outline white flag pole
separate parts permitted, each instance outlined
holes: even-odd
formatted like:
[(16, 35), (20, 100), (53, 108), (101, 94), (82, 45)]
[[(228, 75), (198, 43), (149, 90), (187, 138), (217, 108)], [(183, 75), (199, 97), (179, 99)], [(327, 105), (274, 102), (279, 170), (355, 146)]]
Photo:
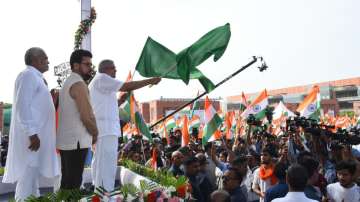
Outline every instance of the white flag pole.
[[(85, 20), (89, 18), (91, 14), (91, 0), (81, 0), (81, 20)], [(82, 41), (81, 48), (85, 50), (91, 51), (91, 27), (90, 29), (86, 35), (84, 37)]]

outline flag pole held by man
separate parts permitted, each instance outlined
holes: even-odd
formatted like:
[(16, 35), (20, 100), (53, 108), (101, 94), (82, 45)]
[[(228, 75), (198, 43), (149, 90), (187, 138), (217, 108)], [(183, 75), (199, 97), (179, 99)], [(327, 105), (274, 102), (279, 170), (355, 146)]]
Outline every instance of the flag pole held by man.
[[(160, 82), (161, 78), (153, 78), (136, 81), (132, 81), (129, 79), (125, 83), (115, 78), (117, 70), (114, 61), (107, 59), (101, 61), (98, 67), (98, 72), (92, 80), (89, 86), (90, 97), (99, 132), (98, 139), (95, 148), (95, 152), (92, 164), (92, 175), (95, 187), (102, 187), (109, 192), (114, 191), (116, 169), (117, 167), (118, 138), (120, 134), (119, 105), (124, 102), (126, 97), (131, 98), (131, 91), (141, 88), (148, 85), (153, 85)], [(126, 94), (123, 93), (119, 99), (123, 101), (118, 102), (116, 95), (118, 91), (125, 92), (129, 92)], [(139, 114), (135, 114), (135, 120), (139, 119)]]

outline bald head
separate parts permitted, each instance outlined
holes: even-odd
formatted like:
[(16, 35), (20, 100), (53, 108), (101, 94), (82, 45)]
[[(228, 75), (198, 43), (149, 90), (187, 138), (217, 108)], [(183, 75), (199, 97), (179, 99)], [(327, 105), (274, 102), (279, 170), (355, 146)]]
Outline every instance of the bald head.
[(25, 64), (28, 65), (33, 65), (34, 61), (40, 57), (44, 56), (45, 55), (45, 51), (42, 49), (38, 47), (33, 47), (31, 48), (26, 51), (24, 59), (25, 59)]
[(183, 163), (184, 157), (184, 155), (179, 151), (174, 151), (171, 156), (172, 162), (174, 165), (179, 166)]
[(49, 67), (49, 63), (48, 58), (44, 50), (38, 47), (32, 47), (26, 51), (24, 59), (25, 59), (25, 64), (33, 67), (40, 71), (42, 73), (48, 71)]
[(230, 194), (224, 190), (217, 190), (213, 192), (210, 197), (211, 198), (211, 202), (228, 202), (232, 201), (230, 199)]
[(172, 158), (178, 156), (182, 156), (182, 153), (179, 151), (177, 150), (173, 152), (171, 156)]
[(114, 62), (112, 60), (106, 59), (104, 60), (102, 60), (99, 64), (98, 71), (101, 73), (105, 73), (108, 68), (112, 68), (114, 66)]
[(114, 78), (116, 77), (116, 68), (114, 62), (112, 60), (106, 59), (107, 60), (102, 60), (99, 64), (98, 70), (101, 74), (102, 73), (106, 74)]

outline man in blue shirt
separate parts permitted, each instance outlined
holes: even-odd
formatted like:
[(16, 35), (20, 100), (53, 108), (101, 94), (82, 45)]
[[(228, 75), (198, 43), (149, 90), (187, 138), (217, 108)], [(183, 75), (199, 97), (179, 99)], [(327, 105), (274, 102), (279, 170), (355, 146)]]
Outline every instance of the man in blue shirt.
[(241, 188), (240, 185), (242, 181), (242, 176), (237, 170), (233, 168), (229, 168), (224, 174), (222, 178), (223, 178), (223, 188), (229, 193), (231, 198), (231, 202), (245, 202), (247, 201)]
[(172, 159), (172, 164), (170, 168), (169, 167), (169, 172), (170, 172), (176, 177), (184, 175), (184, 173), (180, 166), (182, 165), (184, 158), (183, 154), (179, 151), (174, 151), (172, 154), (171, 161)]
[(304, 190), (306, 197), (314, 200), (321, 201), (322, 196), (321, 195), (320, 189), (315, 186), (319, 179), (319, 162), (312, 158), (306, 158), (301, 161), (302, 162), (297, 162), (301, 165), (307, 170), (308, 176), (308, 181), (306, 186)]
[(278, 184), (268, 189), (265, 194), (265, 198), (264, 200), (265, 202), (269, 202), (276, 198), (281, 198), (285, 196), (288, 192), (288, 186), (286, 183), (286, 166), (284, 163), (280, 163), (280, 162), (276, 164), (274, 170), (274, 174), (277, 178), (278, 180)]

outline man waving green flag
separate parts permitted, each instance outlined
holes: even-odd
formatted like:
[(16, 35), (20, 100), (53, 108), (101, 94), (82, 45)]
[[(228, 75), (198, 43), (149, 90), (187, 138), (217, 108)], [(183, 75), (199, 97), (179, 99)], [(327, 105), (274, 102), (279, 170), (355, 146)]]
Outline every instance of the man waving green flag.
[(184, 81), (187, 85), (190, 79), (198, 79), (208, 93), (216, 87), (199, 69), (195, 68), (214, 54), (214, 61), (217, 61), (223, 54), (228, 44), (231, 35), (230, 30), (230, 24), (226, 24), (223, 26), (217, 27), (206, 34), (193, 44), (179, 53), (180, 54), (176, 54), (164, 46), (149, 37), (146, 42), (138, 62), (135, 69), (144, 77), (154, 77), (154, 76), (173, 79), (180, 79)]

